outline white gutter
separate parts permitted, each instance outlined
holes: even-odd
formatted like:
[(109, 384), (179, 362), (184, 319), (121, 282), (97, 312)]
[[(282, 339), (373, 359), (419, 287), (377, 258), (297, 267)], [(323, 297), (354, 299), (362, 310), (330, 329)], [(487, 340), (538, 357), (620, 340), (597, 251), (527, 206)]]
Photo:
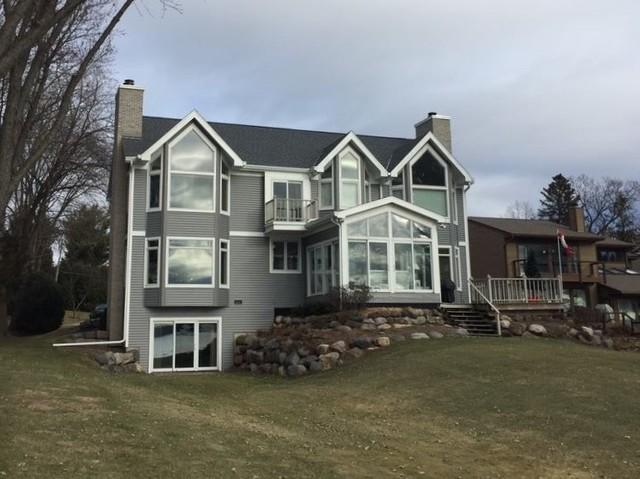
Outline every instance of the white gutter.
[(125, 297), (124, 312), (123, 335), (123, 339), (119, 340), (109, 341), (81, 342), (71, 343), (54, 343), (52, 347), (94, 346), (107, 345), (115, 345), (124, 344), (125, 349), (128, 345), (129, 319), (130, 288), (131, 268), (132, 236), (133, 204), (134, 174), (134, 168), (130, 163), (129, 174), (128, 206), (127, 217), (127, 244), (125, 274)]

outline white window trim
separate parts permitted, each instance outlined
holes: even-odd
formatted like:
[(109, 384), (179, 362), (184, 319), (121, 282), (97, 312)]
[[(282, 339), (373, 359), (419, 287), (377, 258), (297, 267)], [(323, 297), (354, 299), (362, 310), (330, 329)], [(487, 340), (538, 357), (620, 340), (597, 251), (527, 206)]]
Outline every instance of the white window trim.
[[(220, 289), (230, 289), (230, 241), (226, 239), (220, 239), (219, 242), (218, 252), (219, 256), (219, 277), (218, 279)], [(222, 255), (223, 251), (222, 244), (226, 244), (226, 260), (226, 283), (223, 283), (220, 273), (222, 269)]]
[[(272, 238), (270, 238), (269, 243), (269, 272), (273, 274), (302, 274), (302, 243), (300, 239)], [(277, 270), (273, 268), (273, 242), (285, 242), (284, 255), (284, 263), (285, 269), (281, 270)], [(297, 270), (292, 270), (287, 269), (287, 258), (288, 254), (287, 245), (288, 242), (296, 242), (298, 245), (298, 253)]]
[[(339, 285), (339, 260), (338, 256), (339, 246), (339, 238), (336, 237), (331, 239), (309, 245), (306, 248), (306, 254), (305, 256), (307, 265), (306, 274), (307, 283), (306, 288), (306, 297), (319, 296), (324, 295), (329, 293), (331, 288)], [(311, 251), (318, 248), (324, 252), (324, 248), (331, 245), (333, 257), (332, 260), (333, 265), (331, 270), (322, 270), (323, 275), (330, 271), (332, 278), (332, 283), (327, 290), (320, 293), (313, 293), (311, 290), (311, 276), (312, 274)]]
[[(162, 210), (163, 200), (163, 187), (164, 157), (163, 149), (161, 148), (158, 152), (153, 155), (151, 161), (147, 165), (147, 174), (146, 197), (146, 212), (154, 212)], [(159, 189), (159, 203), (158, 207), (150, 207), (150, 197), (151, 199), (150, 190), (151, 176), (160, 176)], [(160, 170), (156, 172), (151, 170), (151, 164), (159, 157), (160, 159)]]
[[(167, 203), (167, 211), (173, 211), (190, 212), (213, 213), (216, 211), (216, 182), (217, 160), (218, 156), (216, 146), (194, 125), (190, 125), (168, 144), (167, 151), (168, 160)], [(195, 176), (206, 176), (212, 178), (212, 209), (179, 208), (171, 206), (171, 174)], [(178, 170), (172, 170), (171, 165), (172, 157), (171, 152), (171, 148), (176, 144), (191, 131), (194, 131), (213, 152), (213, 172), (198, 172)]]
[(459, 218), (458, 209), (457, 196), (458, 190), (462, 189), (458, 187), (453, 187), (452, 190), (452, 206), (451, 216), (454, 224), (457, 225), (459, 224)]
[[(193, 288), (197, 289), (208, 288), (214, 288), (216, 283), (215, 278), (216, 274), (215, 273), (215, 238), (211, 237), (195, 237), (173, 236), (168, 236), (166, 239), (164, 277), (165, 275), (165, 288)], [(211, 242), (212, 264), (212, 279), (210, 284), (169, 284), (169, 263), (170, 241), (172, 240), (186, 240), (209, 241)]]
[[(449, 222), (451, 218), (451, 201), (449, 173), (449, 168), (447, 164), (435, 150), (430, 145), (426, 145), (423, 151), (419, 152), (414, 159), (410, 161), (409, 173), (408, 177), (403, 180), (408, 181), (410, 196), (411, 194), (410, 202), (419, 207), (421, 207), (414, 202), (413, 194), (413, 190), (416, 189), (436, 191), (444, 191), (445, 194), (447, 213), (444, 217)], [(413, 185), (413, 173), (412, 171), (414, 164), (418, 162), (428, 151), (444, 168), (445, 186), (419, 185)]]
[(456, 288), (458, 291), (462, 291), (462, 271), (460, 257), (460, 249), (457, 245), (454, 248), (454, 255), (456, 266), (455, 266), (457, 273), (457, 281)]
[[(158, 372), (220, 371), (222, 371), (222, 317), (217, 317), (208, 318), (206, 317), (185, 317), (177, 318), (173, 317), (169, 318), (155, 317), (151, 317), (149, 323), (149, 360), (147, 369), (149, 373)], [(202, 367), (196, 366), (193, 368), (175, 368), (175, 328), (177, 323), (193, 323), (197, 324), (204, 323), (217, 323), (217, 343), (216, 347), (217, 355), (216, 361), (217, 367)], [(154, 356), (154, 327), (155, 323), (173, 323), (173, 340), (174, 342), (172, 362), (173, 368), (153, 368)], [(199, 334), (194, 333), (194, 363), (197, 364), (199, 360), (198, 356), (199, 348)]]
[[(342, 204), (342, 198), (343, 194), (342, 189), (344, 182), (351, 183), (357, 183), (357, 201), (355, 206), (361, 205), (363, 203), (362, 198), (362, 163), (361, 157), (350, 147), (346, 147), (339, 153), (337, 162), (338, 170), (338, 201), (340, 209), (347, 209)], [(357, 159), (358, 175), (358, 179), (347, 179), (345, 181), (342, 177), (342, 158), (348, 154), (352, 155)]]
[[(318, 190), (318, 201), (320, 210), (330, 210), (334, 209), (335, 201), (335, 189), (334, 185), (335, 169), (332, 161), (331, 168), (331, 178), (323, 178), (320, 175)], [(322, 184), (331, 184), (331, 203), (328, 205), (322, 205)]]
[[(229, 167), (227, 166), (229, 173), (224, 175), (223, 170), (221, 162), (220, 173), (220, 183), (219, 187), (220, 195), (220, 213), (226, 215), (230, 215), (231, 203), (231, 172)], [(222, 184), (225, 179), (227, 182), (227, 208), (225, 211), (222, 207), (223, 202), (222, 201), (222, 197), (223, 191)]]
[[(149, 237), (145, 239), (144, 264), (144, 288), (159, 288), (161, 279), (161, 267), (160, 263), (161, 257), (161, 237)], [(149, 245), (149, 241), (158, 241), (158, 246), (154, 248), (157, 250), (157, 264), (156, 270), (157, 283), (148, 283), (148, 265)]]
[[(380, 210), (374, 210), (365, 214), (355, 215), (343, 223), (344, 233), (344, 238), (341, 242), (345, 260), (343, 264), (345, 275), (342, 281), (344, 287), (348, 286), (350, 277), (348, 256), (349, 252), (348, 247), (349, 242), (364, 242), (367, 246), (367, 270), (368, 282), (370, 273), (369, 258), (369, 242), (387, 242), (388, 277), (389, 289), (370, 289), (375, 293), (427, 293), (440, 294), (440, 288), (439, 284), (440, 274), (437, 253), (434, 259), (434, 251), (438, 252), (437, 227), (432, 220), (418, 217), (417, 215), (395, 211), (391, 208), (384, 208)], [(411, 275), (415, 289), (402, 289), (397, 287), (395, 276), (395, 243), (411, 244), (412, 264), (415, 264), (415, 244), (429, 244), (431, 260), (431, 278), (432, 288), (415, 288), (415, 276)], [(388, 237), (362, 236), (355, 236), (349, 237), (347, 230), (349, 224), (370, 218), (387, 212), (388, 232)], [(431, 239), (425, 239), (413, 238), (413, 225), (411, 225), (411, 238), (393, 238), (392, 219), (393, 213), (413, 221), (423, 224), (431, 229)]]

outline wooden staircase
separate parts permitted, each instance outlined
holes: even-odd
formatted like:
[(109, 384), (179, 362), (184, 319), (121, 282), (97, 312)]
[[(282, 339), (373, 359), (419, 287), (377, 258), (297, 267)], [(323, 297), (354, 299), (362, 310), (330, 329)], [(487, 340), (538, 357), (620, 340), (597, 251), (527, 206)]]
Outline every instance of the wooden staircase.
[(495, 317), (487, 312), (487, 311), (473, 305), (442, 305), (441, 309), (444, 315), (446, 321), (454, 326), (464, 328), (473, 336), (497, 336), (498, 332)]

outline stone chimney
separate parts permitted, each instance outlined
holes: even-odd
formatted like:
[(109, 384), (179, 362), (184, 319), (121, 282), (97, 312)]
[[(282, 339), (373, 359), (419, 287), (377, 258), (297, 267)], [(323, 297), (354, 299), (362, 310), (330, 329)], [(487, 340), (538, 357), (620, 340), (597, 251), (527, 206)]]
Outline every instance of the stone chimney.
[(124, 297), (126, 273), (126, 255), (129, 177), (129, 166), (125, 161), (122, 146), (122, 141), (124, 137), (137, 138), (142, 138), (143, 89), (134, 85), (134, 80), (125, 80), (116, 93), (114, 146), (111, 169), (109, 194), (110, 204), (110, 246), (107, 302), (108, 306), (107, 327), (110, 340), (121, 340), (124, 336)]
[(573, 230), (579, 232), (585, 232), (585, 222), (584, 211), (582, 207), (577, 206), (575, 207), (569, 207), (569, 227)]
[(452, 152), (451, 125), (451, 117), (439, 114), (435, 112), (430, 112), (427, 118), (415, 124), (416, 140), (424, 136), (429, 132), (432, 132), (435, 137), (446, 147), (449, 152)]

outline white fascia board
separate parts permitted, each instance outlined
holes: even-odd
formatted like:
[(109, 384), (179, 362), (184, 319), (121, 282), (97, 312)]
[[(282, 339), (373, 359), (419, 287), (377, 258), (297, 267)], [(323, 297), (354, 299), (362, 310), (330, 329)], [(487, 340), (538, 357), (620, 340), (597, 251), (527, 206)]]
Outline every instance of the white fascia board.
[(455, 158), (439, 140), (435, 136), (432, 132), (428, 132), (393, 169), (391, 172), (391, 177), (397, 177), (400, 172), (405, 165), (412, 160), (413, 160), (417, 153), (430, 141), (440, 152), (464, 177), (468, 184), (472, 184), (474, 181), (472, 176), (468, 172)]
[(231, 148), (222, 138), (196, 110), (193, 110), (168, 131), (150, 147), (138, 156), (148, 163), (152, 154), (178, 132), (193, 121), (199, 125), (202, 130), (212, 138), (229, 156), (232, 159), (234, 167), (242, 167), (246, 164)]
[(371, 202), (366, 203), (344, 210), (334, 212), (334, 216), (340, 219), (344, 219), (350, 216), (387, 205), (393, 205), (411, 212), (422, 217), (428, 218), (439, 223), (445, 223), (449, 220), (445, 217), (432, 212), (396, 197), (390, 196)]
[(372, 153), (357, 136), (354, 132), (351, 131), (316, 165), (312, 169), (318, 173), (322, 173), (333, 158), (351, 142), (353, 142), (358, 148), (376, 168), (379, 172), (381, 177), (385, 177), (389, 176), (389, 172), (375, 157)]

